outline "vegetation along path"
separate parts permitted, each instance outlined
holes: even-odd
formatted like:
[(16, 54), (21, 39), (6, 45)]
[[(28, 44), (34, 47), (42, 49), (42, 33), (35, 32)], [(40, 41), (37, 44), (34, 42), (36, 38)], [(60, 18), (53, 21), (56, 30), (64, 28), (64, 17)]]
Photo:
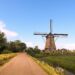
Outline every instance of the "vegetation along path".
[(0, 75), (47, 75), (47, 73), (36, 63), (35, 62), (33, 59), (26, 54), (24, 53), (20, 53), (22, 54), (18, 54), (17, 56), (12, 59), (1, 68), (0, 69)]

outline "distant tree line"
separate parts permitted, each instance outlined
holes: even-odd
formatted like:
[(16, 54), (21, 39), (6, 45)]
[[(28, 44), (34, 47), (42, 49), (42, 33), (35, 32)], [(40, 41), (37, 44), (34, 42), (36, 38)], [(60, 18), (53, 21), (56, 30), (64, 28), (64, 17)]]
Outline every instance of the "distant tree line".
[(25, 43), (20, 41), (21, 40), (17, 40), (8, 42), (6, 36), (5, 38), (5, 34), (2, 32), (0, 32), (0, 54), (3, 53), (18, 52), (22, 52), (27, 48)]
[(29, 54), (35, 56), (33, 55), (38, 54), (42, 51), (38, 48), (38, 46), (33, 47), (35, 48), (29, 47), (27, 47), (25, 43), (19, 40), (11, 41), (7, 41), (7, 38), (6, 38), (4, 33), (2, 32), (0, 32), (0, 55), (1, 53), (5, 53), (18, 52), (27, 52)]

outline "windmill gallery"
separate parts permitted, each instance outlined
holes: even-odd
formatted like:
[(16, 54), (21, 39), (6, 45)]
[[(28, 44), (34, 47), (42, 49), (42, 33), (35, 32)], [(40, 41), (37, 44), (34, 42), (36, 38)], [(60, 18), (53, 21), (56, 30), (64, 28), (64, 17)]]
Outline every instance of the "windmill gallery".
[(45, 51), (56, 50), (56, 47), (54, 39), (55, 37), (64, 36), (68, 36), (68, 34), (64, 34), (52, 33), (52, 20), (50, 20), (50, 32), (48, 33), (41, 33), (35, 32), (34, 35), (40, 35), (46, 37), (45, 47), (44, 51), (45, 49)]

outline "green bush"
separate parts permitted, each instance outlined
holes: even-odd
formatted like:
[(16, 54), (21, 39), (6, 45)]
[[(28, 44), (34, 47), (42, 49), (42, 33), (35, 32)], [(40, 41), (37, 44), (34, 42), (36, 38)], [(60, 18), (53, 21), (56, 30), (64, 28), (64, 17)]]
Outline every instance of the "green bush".
[(12, 53), (12, 51), (10, 50), (5, 49), (7, 50), (3, 50), (2, 54)]

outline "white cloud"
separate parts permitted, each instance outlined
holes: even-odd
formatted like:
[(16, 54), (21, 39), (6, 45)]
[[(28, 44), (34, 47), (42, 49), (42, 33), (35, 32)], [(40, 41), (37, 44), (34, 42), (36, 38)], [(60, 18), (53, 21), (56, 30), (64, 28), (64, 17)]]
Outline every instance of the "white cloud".
[(19, 35), (15, 32), (10, 30), (9, 31), (6, 27), (6, 24), (2, 21), (0, 21), (0, 31), (4, 32), (7, 37), (15, 37)]

